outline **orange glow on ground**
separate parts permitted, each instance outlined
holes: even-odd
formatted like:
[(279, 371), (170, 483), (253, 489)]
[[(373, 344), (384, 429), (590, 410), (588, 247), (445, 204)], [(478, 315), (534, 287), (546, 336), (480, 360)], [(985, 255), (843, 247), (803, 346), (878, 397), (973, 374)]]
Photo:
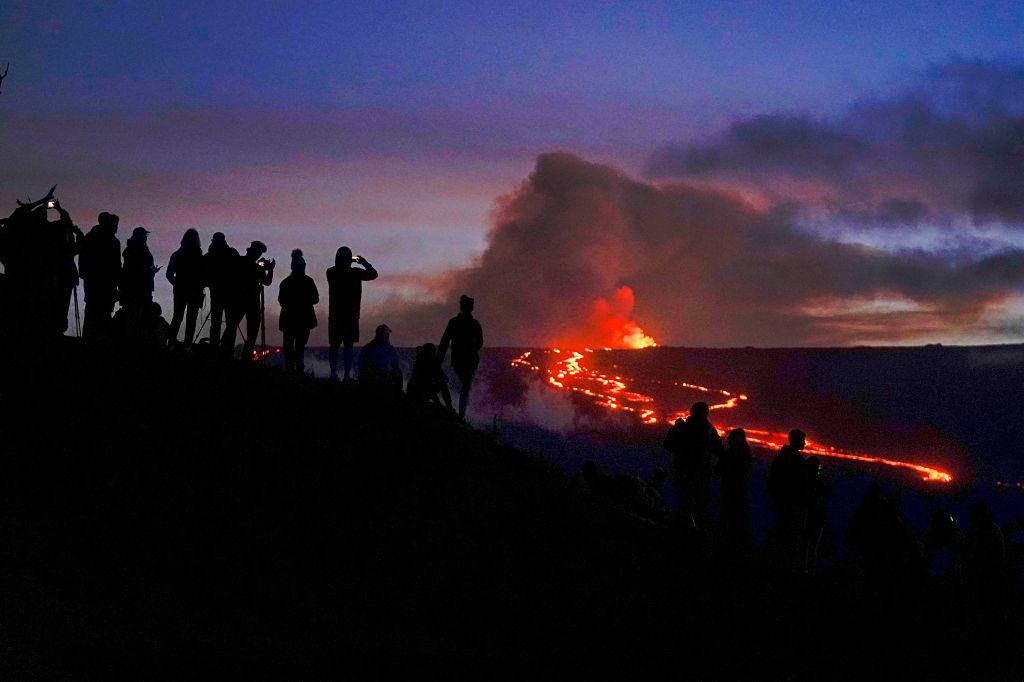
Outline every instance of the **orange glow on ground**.
[[(631, 390), (626, 378), (604, 374), (585, 365), (586, 355), (595, 352), (587, 348), (585, 353), (559, 350), (539, 351), (544, 354), (554, 353), (552, 366), (544, 367), (534, 361), (534, 352), (528, 351), (513, 360), (510, 366), (536, 372), (544, 372), (547, 376), (547, 383), (557, 389), (565, 390), (592, 398), (595, 405), (614, 411), (635, 414), (643, 424), (671, 423), (688, 415), (688, 410), (670, 409), (665, 411), (656, 405), (653, 397)], [(929, 482), (952, 483), (952, 476), (948, 472), (932, 467), (839, 448), (807, 439), (805, 454), (876, 464), (913, 471)], [(711, 411), (733, 409), (750, 398), (745, 394), (707, 387), (677, 380), (670, 385), (707, 394)], [(769, 431), (743, 427), (751, 444), (777, 450), (788, 441), (787, 433)], [(738, 426), (727, 426), (719, 429), (722, 435)]]

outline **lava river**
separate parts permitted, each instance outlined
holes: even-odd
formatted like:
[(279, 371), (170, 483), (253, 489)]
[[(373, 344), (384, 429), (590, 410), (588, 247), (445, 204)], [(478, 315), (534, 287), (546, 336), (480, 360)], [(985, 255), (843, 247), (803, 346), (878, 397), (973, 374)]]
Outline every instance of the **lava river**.
[[(547, 384), (553, 388), (586, 396), (596, 405), (609, 410), (635, 414), (642, 423), (652, 425), (672, 422), (688, 415), (688, 411), (680, 406), (659, 406), (654, 398), (631, 387), (627, 377), (608, 375), (587, 366), (587, 356), (593, 353), (593, 349), (586, 349), (582, 352), (551, 349), (542, 351), (526, 351), (511, 362), (512, 367), (537, 373), (545, 376)], [(891, 459), (831, 446), (819, 441), (808, 440), (804, 452), (820, 456), (882, 465), (916, 472), (927, 482), (952, 483), (952, 477), (948, 472), (920, 464)], [(704, 394), (711, 410), (725, 413), (750, 398), (746, 395), (722, 389), (711, 388), (679, 380), (671, 382), (672, 386)], [(788, 442), (786, 433), (744, 427), (749, 443), (774, 450)], [(718, 430), (723, 434), (738, 426), (726, 426)], [(536, 354), (550, 356), (541, 361)]]

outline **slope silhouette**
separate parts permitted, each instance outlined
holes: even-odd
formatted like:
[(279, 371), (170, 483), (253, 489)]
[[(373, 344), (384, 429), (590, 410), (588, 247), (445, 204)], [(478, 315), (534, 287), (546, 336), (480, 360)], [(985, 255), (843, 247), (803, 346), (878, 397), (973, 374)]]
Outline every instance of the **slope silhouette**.
[[(896, 613), (892, 623), (875, 624), (842, 582), (779, 586), (762, 564), (731, 564), (715, 558), (701, 544), (588, 497), (583, 488), (538, 457), (503, 446), (490, 434), (466, 428), (444, 408), (346, 383), (319, 382), (267, 368), (179, 354), (119, 355), (63, 339), (43, 357), (14, 364), (0, 390), (5, 428), (0, 469), (0, 559), (5, 567), (0, 606), (6, 626), (0, 640), (0, 672), (6, 677), (85, 677), (133, 674), (176, 676), (206, 672), (300, 678), (340, 674), (364, 668), (499, 674), (684, 671), (698, 679), (752, 675), (798, 679), (908, 673), (954, 678), (986, 671), (991, 680), (1010, 672), (1009, 663), (977, 656), (907, 626), (909, 615)], [(899, 640), (884, 636), (899, 625)]]

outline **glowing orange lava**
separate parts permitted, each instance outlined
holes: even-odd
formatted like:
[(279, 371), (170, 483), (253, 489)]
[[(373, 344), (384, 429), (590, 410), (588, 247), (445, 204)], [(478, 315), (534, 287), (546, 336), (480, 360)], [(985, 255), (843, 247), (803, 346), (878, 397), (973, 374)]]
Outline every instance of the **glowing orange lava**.
[(593, 304), (588, 323), (588, 329), (599, 337), (602, 345), (628, 349), (639, 349), (656, 346), (656, 341), (641, 328), (631, 317), (634, 305), (634, 293), (629, 286), (620, 286), (607, 298), (598, 298)]
[[(642, 423), (652, 425), (662, 422), (673, 423), (676, 419), (688, 416), (688, 410), (673, 410), (660, 412), (654, 398), (630, 389), (627, 378), (605, 374), (587, 367), (582, 363), (593, 350), (588, 348), (584, 352), (555, 349), (540, 352), (557, 356), (550, 368), (544, 368), (532, 360), (534, 353), (530, 350), (511, 361), (511, 367), (547, 374), (547, 383), (554, 388), (573, 392), (592, 398), (595, 405), (611, 410), (636, 414)], [(804, 452), (808, 454), (875, 464), (911, 470), (921, 475), (924, 481), (948, 483), (952, 482), (952, 475), (937, 468), (851, 451), (808, 439)], [(747, 395), (720, 389), (716, 389), (676, 380), (671, 385), (707, 394), (710, 410), (726, 410), (734, 408), (748, 399)], [(744, 427), (749, 442), (770, 449), (779, 448), (788, 441), (788, 434)], [(729, 426), (719, 430), (723, 434), (737, 427)]]

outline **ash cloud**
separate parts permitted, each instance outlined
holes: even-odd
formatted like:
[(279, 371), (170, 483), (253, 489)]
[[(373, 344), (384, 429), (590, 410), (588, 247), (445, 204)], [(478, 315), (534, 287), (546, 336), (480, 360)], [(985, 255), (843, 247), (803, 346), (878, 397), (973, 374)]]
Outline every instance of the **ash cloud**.
[(1002, 223), (1024, 229), (1024, 101), (1024, 65), (996, 62), (954, 61), (930, 70), (918, 83), (893, 96), (860, 101), (835, 121), (796, 114), (764, 115), (736, 122), (713, 141), (664, 147), (651, 157), (647, 171), (651, 177), (699, 179), (739, 184), (765, 193), (774, 202), (786, 200), (841, 218), (879, 224), (911, 224), (926, 218), (948, 220), (951, 216), (964, 215), (977, 225)]
[[(723, 346), (839, 345), (947, 337), (985, 324), (986, 311), (1019, 292), (1024, 284), (1024, 251), (1007, 251), (972, 261), (952, 263), (936, 254), (895, 254), (868, 247), (827, 241), (799, 228), (790, 209), (751, 203), (739, 193), (685, 181), (655, 183), (635, 179), (612, 167), (589, 162), (566, 152), (541, 155), (530, 178), (496, 205), (488, 247), (476, 265), (456, 275), (445, 303), (425, 306), (392, 301), (382, 315), (419, 342), (437, 336), (461, 292), (475, 296), (488, 345), (603, 344), (593, 318), (596, 302), (622, 300), (621, 287), (628, 287), (636, 301), (632, 311), (615, 310), (622, 319), (632, 318), (661, 344)], [(833, 162), (819, 159), (810, 164), (819, 169)]]

